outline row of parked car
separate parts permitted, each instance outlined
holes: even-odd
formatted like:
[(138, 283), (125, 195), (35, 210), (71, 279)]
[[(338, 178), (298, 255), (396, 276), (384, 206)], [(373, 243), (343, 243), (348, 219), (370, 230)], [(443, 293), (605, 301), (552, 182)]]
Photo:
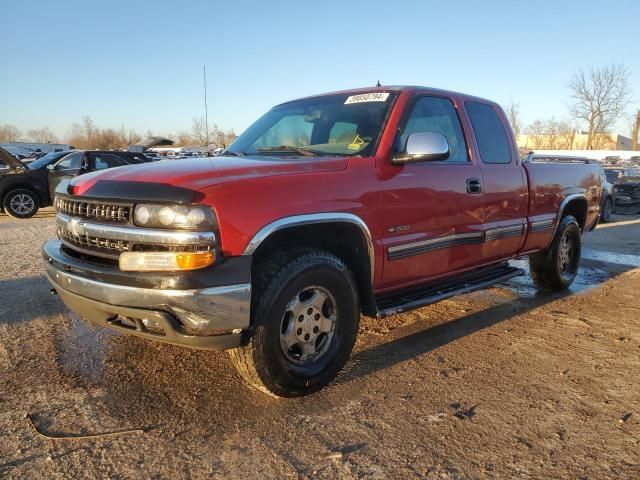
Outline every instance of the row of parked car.
[(115, 151), (93, 151), (75, 150), (49, 153), (31, 162), (18, 160), (15, 156), (0, 147), (0, 209), (9, 215), (16, 218), (28, 218), (34, 215), (39, 208), (52, 205), (56, 186), (63, 180), (82, 174), (125, 165), (144, 163), (154, 161), (142, 153)]
[[(16, 218), (28, 218), (34, 215), (40, 208), (52, 205), (55, 188), (62, 180), (86, 173), (120, 166), (150, 162), (165, 159), (178, 159), (183, 157), (176, 155), (167, 157), (151, 152), (140, 153), (117, 151), (76, 150), (48, 153), (36, 159), (19, 159), (0, 147), (0, 210)], [(628, 167), (602, 167), (599, 162), (591, 161), (599, 166), (602, 185), (601, 210), (601, 221), (608, 222), (613, 214), (633, 214), (640, 213), (640, 168)], [(536, 162), (553, 161), (575, 161), (584, 162), (590, 160), (580, 157), (551, 157), (543, 155), (530, 154), (524, 157), (524, 161)]]

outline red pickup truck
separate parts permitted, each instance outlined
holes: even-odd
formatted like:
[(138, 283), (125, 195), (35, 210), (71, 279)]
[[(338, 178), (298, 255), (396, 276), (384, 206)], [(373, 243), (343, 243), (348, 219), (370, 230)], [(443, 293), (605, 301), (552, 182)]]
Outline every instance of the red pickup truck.
[(221, 156), (123, 167), (83, 175), (58, 188), (56, 199), (58, 238), (43, 245), (47, 276), (66, 305), (90, 322), (149, 339), (205, 350), (228, 350), (240, 373), (253, 386), (272, 395), (288, 397), (306, 395), (328, 384), (346, 362), (354, 344), (361, 314), (381, 318), (505, 281), (524, 272), (507, 264), (509, 259), (529, 255), (532, 277), (541, 290), (563, 290), (571, 284), (579, 267), (581, 234), (594, 228), (598, 220), (601, 188), (596, 164), (526, 163), (519, 159), (513, 135), (501, 108), (493, 102), (462, 94), (419, 87), (380, 87), (319, 95), (277, 105), (248, 128)]

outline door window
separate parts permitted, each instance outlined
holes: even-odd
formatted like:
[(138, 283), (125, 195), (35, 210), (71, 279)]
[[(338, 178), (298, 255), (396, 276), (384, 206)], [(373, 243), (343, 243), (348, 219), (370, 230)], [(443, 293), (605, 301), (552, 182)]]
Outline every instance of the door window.
[(448, 141), (450, 149), (450, 157), (445, 161), (453, 163), (464, 163), (469, 161), (465, 141), (460, 122), (452, 102), (447, 98), (423, 96), (419, 98), (412, 108), (411, 113), (400, 135), (400, 144), (403, 149), (409, 136), (414, 133), (434, 132), (443, 135)]
[(76, 152), (68, 155), (56, 164), (55, 170), (73, 170), (80, 169), (82, 162), (84, 153), (80, 152)]
[(475, 102), (466, 102), (466, 109), (469, 115), (480, 153), (481, 158), (484, 163), (493, 164), (507, 164), (511, 162), (511, 154), (510, 143), (503, 125), (495, 110), (491, 105)]
[(119, 157), (113, 154), (93, 154), (94, 164), (94, 170), (101, 170), (120, 166), (127, 165), (125, 161)]

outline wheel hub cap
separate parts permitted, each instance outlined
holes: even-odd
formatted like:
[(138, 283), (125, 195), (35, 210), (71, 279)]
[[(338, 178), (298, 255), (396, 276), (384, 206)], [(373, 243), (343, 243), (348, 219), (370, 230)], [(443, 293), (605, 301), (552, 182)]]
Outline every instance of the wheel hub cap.
[(565, 233), (562, 238), (560, 242), (559, 249), (559, 258), (560, 268), (562, 272), (566, 272), (570, 265), (573, 252), (572, 251), (572, 243), (571, 239), (567, 233)]
[(287, 359), (293, 363), (298, 364), (316, 360), (326, 353), (335, 329), (336, 315), (335, 300), (329, 291), (321, 287), (315, 286), (304, 289), (296, 294), (287, 306), (282, 322), (280, 338), (282, 349)]
[(34, 207), (34, 203), (33, 199), (29, 196), (25, 194), (19, 194), (11, 198), (10, 205), (11, 209), (16, 213), (22, 215), (30, 213)]

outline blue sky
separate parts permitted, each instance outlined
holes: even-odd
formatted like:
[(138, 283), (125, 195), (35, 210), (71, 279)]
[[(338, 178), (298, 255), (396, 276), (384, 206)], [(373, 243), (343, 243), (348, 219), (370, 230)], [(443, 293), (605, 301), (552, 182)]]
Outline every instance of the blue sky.
[[(202, 64), (207, 64), (209, 121), (240, 132), (275, 103), (310, 94), (376, 84), (417, 84), (462, 91), (493, 99), (503, 104), (512, 100), (519, 103), (524, 122), (566, 115), (568, 96), (566, 84), (577, 68), (623, 62), (630, 70), (636, 108), (640, 106), (640, 42), (638, 38), (640, 1), (470, 1), (320, 2), (290, 1), (275, 2), (151, 1), (66, 1), (0, 0), (0, 56), (3, 68), (0, 77), (0, 124), (11, 123), (24, 130), (47, 126), (63, 137), (71, 124), (87, 114), (101, 127), (127, 128), (164, 134), (191, 127), (192, 118), (203, 115)], [(620, 122), (621, 133), (628, 134), (626, 122)]]

